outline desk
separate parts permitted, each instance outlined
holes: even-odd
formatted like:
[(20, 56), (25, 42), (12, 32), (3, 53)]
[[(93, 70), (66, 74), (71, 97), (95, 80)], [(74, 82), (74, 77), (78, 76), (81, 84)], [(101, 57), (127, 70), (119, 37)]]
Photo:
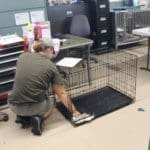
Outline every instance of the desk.
[(68, 49), (80, 47), (85, 46), (86, 49), (87, 47), (87, 63), (88, 75), (89, 83), (91, 83), (91, 79), (90, 68), (90, 50), (93, 43), (93, 40), (86, 38), (81, 37), (72, 35), (70, 34), (66, 34), (65, 36), (67, 40), (67, 42), (66, 40), (60, 48), (60, 50), (68, 50)]
[(88, 52), (90, 52), (90, 47), (92, 46), (93, 42), (93, 40), (86, 38), (81, 37), (69, 34), (66, 34), (65, 36), (67, 40), (67, 41), (63, 43), (63, 44), (60, 48), (60, 50), (68, 49), (77, 47), (88, 46)]
[(143, 67), (139, 68), (145, 70), (150, 71), (149, 67), (150, 55), (150, 27), (146, 27), (144, 28), (136, 29), (132, 31), (133, 33), (134, 34), (146, 37), (148, 38), (148, 48), (147, 59), (147, 63), (146, 67)]

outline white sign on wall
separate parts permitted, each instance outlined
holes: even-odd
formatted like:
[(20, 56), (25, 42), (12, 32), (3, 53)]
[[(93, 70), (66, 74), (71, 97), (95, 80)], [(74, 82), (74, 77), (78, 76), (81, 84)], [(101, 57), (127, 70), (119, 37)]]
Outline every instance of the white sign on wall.
[(36, 11), (32, 11), (30, 12), (31, 20), (32, 23), (45, 21), (44, 12), (43, 10), (40, 10)]
[(27, 12), (23, 12), (25, 13), (16, 13), (15, 15), (15, 19), (16, 25), (21, 25), (28, 24), (30, 21), (29, 17), (29, 13)]

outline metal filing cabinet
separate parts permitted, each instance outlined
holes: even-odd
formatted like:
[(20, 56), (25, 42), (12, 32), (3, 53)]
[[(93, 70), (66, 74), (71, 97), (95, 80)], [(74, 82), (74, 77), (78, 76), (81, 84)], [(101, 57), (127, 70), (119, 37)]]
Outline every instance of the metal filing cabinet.
[(110, 36), (109, 34), (110, 30), (109, 23), (109, 0), (93, 0), (92, 2), (91, 0), (92, 12), (92, 32), (93, 30), (92, 35), (93, 39), (95, 43), (94, 44), (94, 48), (98, 49), (99, 50), (108, 49), (110, 41), (109, 36)]
[(21, 38), (19, 38), (19, 40), (5, 44), (1, 44), (1, 41), (0, 44), (0, 100), (6, 99), (9, 91), (11, 90), (13, 85), (15, 73), (17, 60), (20, 54), (24, 52), (25, 48), (24, 40)]

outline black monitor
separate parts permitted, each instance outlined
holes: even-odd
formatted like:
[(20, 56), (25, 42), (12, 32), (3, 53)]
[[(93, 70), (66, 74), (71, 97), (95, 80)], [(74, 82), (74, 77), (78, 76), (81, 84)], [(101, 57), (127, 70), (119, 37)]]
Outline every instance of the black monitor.
[(90, 10), (89, 10), (90, 8), (88, 4), (84, 3), (80, 3), (76, 4), (71, 4), (69, 5), (65, 4), (53, 6), (47, 6), (47, 10), (48, 20), (50, 21), (52, 34), (53, 35), (57, 34), (57, 35), (61, 33), (66, 34), (64, 33), (69, 33), (70, 27), (70, 23), (73, 15), (80, 14), (84, 14), (90, 18)]

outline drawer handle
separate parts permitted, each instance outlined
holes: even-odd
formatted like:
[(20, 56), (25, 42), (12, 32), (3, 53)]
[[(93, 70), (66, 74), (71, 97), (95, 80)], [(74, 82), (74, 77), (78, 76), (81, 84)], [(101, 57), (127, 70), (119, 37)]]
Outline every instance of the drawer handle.
[(105, 42), (101, 42), (101, 44), (102, 46), (107, 45), (107, 41), (103, 41)]
[(100, 17), (100, 21), (106, 21), (106, 17)]
[(102, 32), (100, 33), (107, 33), (107, 30), (105, 29), (100, 31)]
[(106, 8), (106, 4), (102, 4), (98, 6), (100, 7), (98, 8)]

